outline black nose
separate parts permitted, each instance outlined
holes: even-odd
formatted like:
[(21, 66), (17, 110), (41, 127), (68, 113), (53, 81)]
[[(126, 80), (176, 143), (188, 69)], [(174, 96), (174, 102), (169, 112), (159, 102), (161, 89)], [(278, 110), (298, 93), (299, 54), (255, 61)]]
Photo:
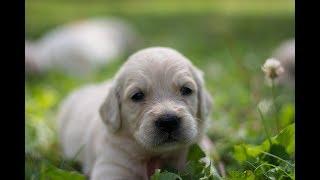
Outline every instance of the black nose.
[(180, 118), (173, 114), (164, 114), (155, 121), (155, 126), (161, 130), (166, 132), (170, 133), (178, 129), (180, 124)]

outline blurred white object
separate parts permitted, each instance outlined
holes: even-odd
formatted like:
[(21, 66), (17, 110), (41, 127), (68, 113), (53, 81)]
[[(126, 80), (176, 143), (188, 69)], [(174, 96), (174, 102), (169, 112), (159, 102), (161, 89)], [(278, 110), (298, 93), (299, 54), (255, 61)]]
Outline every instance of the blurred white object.
[(294, 87), (295, 83), (295, 39), (291, 39), (282, 43), (273, 53), (273, 57), (274, 57), (280, 61), (284, 69), (284, 73), (279, 77), (279, 83), (281, 84), (285, 84)]
[(45, 72), (50, 69), (60, 69), (72, 74), (85, 74), (89, 72), (93, 69), (101, 65), (106, 64), (116, 58), (134, 45), (138, 38), (134, 30), (128, 23), (116, 18), (109, 18), (107, 19), (101, 18), (86, 20), (58, 27), (44, 35), (42, 38), (34, 42), (26, 41), (25, 48), (25, 55), (26, 73), (32, 73)]

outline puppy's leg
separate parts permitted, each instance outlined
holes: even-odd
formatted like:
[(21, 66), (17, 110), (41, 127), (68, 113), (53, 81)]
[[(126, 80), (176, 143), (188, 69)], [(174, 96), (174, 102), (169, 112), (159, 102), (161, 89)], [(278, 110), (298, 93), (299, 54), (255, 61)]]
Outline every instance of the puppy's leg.
[(102, 158), (99, 159), (98, 158), (93, 168), (93, 170), (90, 177), (91, 180), (129, 180), (127, 179), (134, 180), (143, 180), (147, 178), (145, 177), (143, 177), (138, 174), (137, 174), (130, 169), (120, 163), (112, 162), (106, 160)]
[[(143, 163), (140, 159), (136, 159), (137, 155), (131, 151), (127, 151), (118, 146), (114, 144), (104, 144), (99, 151), (95, 159), (91, 173), (91, 180), (122, 180), (126, 179), (141, 180), (146, 180), (147, 178), (145, 169), (145, 165)], [(132, 149), (128, 143), (128, 149)]]
[(199, 144), (202, 149), (207, 153), (210, 154), (214, 149), (215, 148), (213, 143), (207, 135), (204, 135), (201, 140)]

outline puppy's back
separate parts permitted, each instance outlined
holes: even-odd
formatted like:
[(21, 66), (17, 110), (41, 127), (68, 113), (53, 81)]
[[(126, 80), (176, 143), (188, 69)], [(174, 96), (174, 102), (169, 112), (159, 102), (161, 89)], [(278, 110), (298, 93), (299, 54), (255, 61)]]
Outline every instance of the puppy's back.
[(84, 159), (85, 146), (87, 143), (87, 139), (89, 135), (90, 127), (96, 126), (98, 124), (103, 124), (99, 116), (99, 107), (103, 102), (108, 93), (110, 83), (106, 82), (97, 85), (92, 85), (86, 86), (80, 89), (75, 91), (68, 96), (63, 102), (60, 107), (57, 118), (59, 139), (62, 146), (63, 152), (66, 157), (71, 159), (77, 155), (76, 160), (83, 161)]

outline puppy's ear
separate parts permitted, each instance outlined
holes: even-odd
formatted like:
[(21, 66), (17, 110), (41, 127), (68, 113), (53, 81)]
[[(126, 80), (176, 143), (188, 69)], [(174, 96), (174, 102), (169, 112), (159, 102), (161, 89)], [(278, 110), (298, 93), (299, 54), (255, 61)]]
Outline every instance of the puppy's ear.
[(119, 130), (121, 126), (120, 111), (120, 105), (119, 96), (115, 84), (112, 84), (112, 85), (104, 103), (100, 106), (99, 112), (101, 117), (103, 121), (106, 125), (109, 131), (113, 132), (114, 133)]
[(212, 104), (212, 98), (210, 94), (207, 90), (204, 85), (204, 76), (202, 71), (195, 67), (192, 67), (192, 71), (196, 81), (198, 88), (198, 110), (197, 114), (198, 118), (204, 121), (207, 119), (211, 112)]

